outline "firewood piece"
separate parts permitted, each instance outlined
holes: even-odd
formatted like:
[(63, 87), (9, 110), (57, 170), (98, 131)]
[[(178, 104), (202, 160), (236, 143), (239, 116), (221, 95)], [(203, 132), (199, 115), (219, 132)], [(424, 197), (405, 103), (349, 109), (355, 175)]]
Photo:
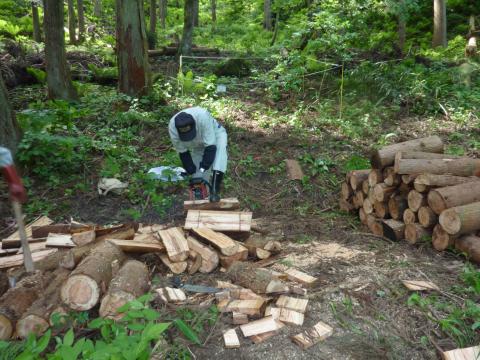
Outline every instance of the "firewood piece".
[(457, 349), (452, 350), (448, 351), (442, 353), (443, 360), (476, 360), (480, 358), (480, 346), (473, 346), (473, 347)]
[(408, 208), (408, 203), (406, 199), (402, 196), (398, 195), (391, 197), (388, 202), (388, 207), (389, 213), (392, 218), (396, 220), (402, 220), (403, 218), (404, 211)]
[(240, 288), (236, 289), (230, 289), (228, 290), (229, 294), (229, 298), (233, 300), (256, 300), (263, 299), (262, 297), (254, 293), (252, 290), (243, 288)]
[(189, 252), (189, 257), (187, 261), (187, 271), (189, 275), (192, 275), (196, 273), (200, 268), (202, 264), (202, 259), (200, 255), (195, 252), (191, 250)]
[(368, 180), (368, 177), (371, 170), (367, 169), (368, 170), (355, 170), (351, 172), (350, 179), (350, 183), (351, 187), (354, 191), (359, 190), (360, 190), (361, 185), (364, 180)]
[(368, 181), (368, 179), (362, 182), (362, 191), (364, 195), (367, 195), (370, 188)]
[(405, 225), (403, 222), (396, 220), (392, 219), (388, 219), (383, 221), (383, 233), (385, 237), (389, 239), (394, 241), (398, 241), (404, 239)]
[(235, 329), (231, 329), (227, 331), (223, 334), (225, 348), (229, 349), (240, 348), (240, 343), (237, 335)]
[[(39, 226), (50, 225), (54, 221), (44, 215), (33, 222), (29, 224), (25, 227), (25, 231), (29, 242), (33, 242), (35, 241), (32, 237), (32, 228), (35, 226)], [(2, 240), (2, 249), (17, 248), (21, 246), (19, 231), (16, 231), (10, 235)]]
[(195, 234), (205, 241), (219, 249), (222, 254), (226, 256), (230, 256), (235, 254), (239, 251), (239, 247), (238, 243), (226, 235), (215, 231), (205, 227), (198, 228), (192, 229), (193, 233)]
[(372, 215), (368, 215), (367, 218), (367, 225), (371, 232), (376, 235), (378, 236), (382, 236), (384, 235), (383, 230), (383, 226), (381, 221), (374, 216)]
[[(20, 266), (24, 264), (23, 254), (19, 254), (17, 255), (13, 255), (0, 258), (0, 269), (5, 269)], [(45, 258), (52, 254), (56, 253), (59, 250), (55, 249), (47, 249), (49, 250), (44, 250), (32, 253), (32, 257), (35, 264)]]
[(401, 175), (402, 183), (408, 185), (413, 184), (415, 180), (417, 176), (418, 175), (412, 174), (407, 174), (405, 175)]
[(96, 235), (95, 230), (87, 230), (89, 231), (84, 231), (72, 234), (72, 241), (78, 246), (82, 246), (86, 245), (95, 241), (96, 237)]
[(426, 206), (422, 206), (419, 210), (418, 213), (418, 219), (420, 224), (425, 228), (431, 228), (438, 223), (438, 217), (435, 213), (430, 207)]
[(412, 291), (416, 291), (433, 290), (439, 291), (440, 289), (437, 285), (432, 282), (428, 281), (418, 280), (401, 280), (404, 286), (408, 289)]
[(365, 211), (363, 207), (358, 210), (358, 215), (360, 220), (362, 224), (367, 225), (367, 213), (366, 215)]
[(34, 301), (27, 311), (23, 313), (21, 317), (16, 324), (16, 334), (21, 338), (27, 338), (30, 333), (34, 333), (37, 337), (41, 335), (50, 327), (49, 321), (52, 311), (56, 309), (61, 302), (60, 293), (61, 284), (68, 278), (70, 271), (61, 268), (54, 271), (52, 278), (46, 286), (40, 293), (38, 299)]
[(165, 298), (167, 303), (180, 303), (186, 301), (187, 297), (183, 290), (175, 288), (167, 287), (159, 289), (156, 289), (156, 292), (161, 295)]
[(142, 262), (134, 260), (128, 260), (123, 265), (110, 283), (107, 294), (102, 299), (99, 311), (100, 316), (119, 320), (125, 314), (118, 314), (117, 309), (147, 292), (149, 288), (149, 272), (147, 266)]
[(376, 201), (382, 202), (386, 202), (394, 192), (395, 192), (396, 188), (395, 186), (389, 186), (384, 183), (381, 183), (374, 186), (374, 196)]
[(209, 273), (216, 269), (219, 263), (219, 258), (218, 254), (214, 250), (207, 246), (201, 243), (194, 238), (188, 235), (187, 240), (190, 249), (196, 252), (202, 259), (202, 264), (199, 270), (202, 273)]
[(340, 210), (345, 212), (347, 213), (351, 213), (355, 211), (355, 206), (351, 202), (346, 200), (340, 199), (339, 202), (339, 206)]
[(418, 174), (422, 173), (441, 174), (454, 174), (458, 176), (476, 176), (480, 175), (480, 159), (464, 158), (457, 159), (435, 159), (431, 160), (413, 159), (398, 160), (398, 174)]
[(457, 236), (474, 232), (480, 230), (480, 202), (475, 202), (473, 203), (448, 209), (442, 212), (439, 218), (439, 222), (448, 234)]
[(247, 314), (237, 313), (239, 312), (233, 312), (232, 315), (232, 324), (237, 325), (241, 325), (246, 324), (249, 322)]
[(161, 238), (167, 254), (169, 258), (172, 262), (182, 262), (187, 260), (189, 252), (188, 243), (181, 228), (176, 227), (171, 229), (162, 230), (158, 232)]
[[(283, 285), (270, 271), (262, 268), (256, 268), (250, 264), (242, 262), (235, 262), (230, 268), (227, 273), (227, 275), (232, 282), (236, 284), (250, 289), (258, 294), (264, 294), (272, 288), (279, 288), (278, 282)], [(286, 288), (288, 292), (288, 286), (285, 285)]]
[(215, 231), (226, 232), (249, 232), (251, 228), (252, 212), (215, 211), (197, 210), (188, 210), (187, 216), (184, 228), (188, 230), (200, 228), (208, 228)]
[(294, 281), (308, 287), (312, 287), (318, 283), (318, 278), (316, 278), (312, 276), (293, 268), (292, 268), (285, 270), (285, 273), (290, 281)]
[(386, 146), (381, 149), (374, 152), (371, 157), (372, 168), (383, 168), (394, 164), (395, 157), (398, 152), (415, 151), (420, 151), (438, 153), (443, 153), (443, 141), (437, 136), (432, 136), (430, 137), (422, 138)]
[(248, 323), (240, 326), (242, 332), (245, 337), (248, 337), (278, 330), (279, 326), (277, 322), (272, 316), (269, 316), (264, 318), (254, 321)]
[(418, 217), (417, 213), (410, 209), (406, 209), (404, 212), (403, 217), (403, 222), (406, 224), (412, 224), (418, 222)]
[[(159, 240), (158, 233), (158, 231), (163, 230), (168, 228), (168, 226), (163, 224), (154, 224), (148, 225), (144, 224), (140, 224), (140, 225), (135, 236), (134, 240), (136, 239), (138, 235), (152, 235), (158, 240)], [(142, 241), (146, 240), (143, 237)]]
[(303, 172), (300, 165), (297, 160), (289, 159), (285, 159), (287, 175), (289, 180), (302, 180), (304, 176)]
[(480, 181), (480, 178), (475, 176), (469, 177), (464, 177), (445, 174), (433, 174), (425, 173), (417, 176), (415, 180), (414, 185), (415, 189), (420, 192), (426, 192), (433, 188), (442, 187), (447, 187), (476, 181)]
[(94, 248), (92, 252), (80, 262), (76, 269), (72, 272), (67, 280), (62, 287), (61, 292), (62, 301), (72, 309), (80, 311), (88, 310), (94, 307), (99, 301), (104, 289), (110, 282), (112, 278), (112, 264), (116, 259), (121, 263), (124, 259), (124, 254), (118, 247), (108, 242), (106, 242)]
[(302, 296), (307, 296), (308, 292), (308, 290), (300, 286), (296, 285), (290, 285), (289, 288), (289, 293)]
[(303, 325), (304, 319), (304, 314), (296, 311), (285, 308), (272, 308), (271, 311), (271, 315), (272, 315), (274, 319), (278, 320), (286, 324), (295, 325), (299, 325), (299, 326)]
[(269, 240), (265, 245), (263, 249), (268, 251), (272, 253), (273, 254), (278, 254), (282, 249), (282, 245), (279, 241)]
[(100, 242), (100, 241), (108, 239), (127, 240), (133, 240), (135, 235), (136, 229), (139, 226), (136, 224), (122, 224), (117, 226), (109, 227), (102, 227), (96, 229), (96, 242)]
[(343, 182), (341, 185), (341, 199), (347, 201), (348, 201), (351, 196), (353, 195), (353, 191), (350, 184), (346, 182)]
[(425, 194), (420, 193), (415, 190), (411, 190), (408, 194), (408, 199), (407, 197), (408, 202), (408, 206), (412, 211), (417, 212), (420, 208), (421, 207), (427, 205), (427, 198)]
[(277, 320), (275, 320), (277, 324), (277, 330), (263, 333), (261, 334), (255, 335), (248, 337), (254, 344), (258, 344), (263, 342), (278, 334), (278, 330), (282, 329), (286, 325), (281, 322)]
[(159, 242), (155, 243), (157, 244), (151, 243), (144, 243), (133, 240), (124, 240), (108, 239), (107, 241), (115, 245), (120, 248), (123, 252), (128, 253), (145, 253), (160, 252), (165, 251), (164, 245)]
[(383, 169), (382, 174), (384, 180), (388, 177), (393, 174), (395, 174), (395, 171), (393, 166), (390, 166)]
[(222, 289), (241, 289), (242, 287), (231, 283), (227, 281), (225, 281), (217, 280), (216, 285), (217, 288)]
[(367, 215), (372, 214), (374, 210), (374, 206), (370, 199), (368, 198), (364, 200), (363, 204), (363, 208), (366, 214)]
[(180, 274), (184, 273), (187, 269), (188, 265), (187, 261), (177, 262), (173, 262), (169, 259), (167, 255), (162, 253), (157, 253), (157, 254), (165, 266), (167, 266), (172, 273), (175, 274)]
[(308, 302), (308, 299), (303, 299), (286, 296), (285, 295), (281, 295), (278, 299), (276, 303), (276, 307), (283, 308), (291, 310), (302, 313), (305, 313)]
[(456, 236), (453, 236), (447, 233), (444, 229), (440, 224), (439, 224), (434, 227), (432, 235), (432, 245), (436, 251), (442, 251), (446, 250), (449, 246), (454, 244), (455, 242)]
[(379, 169), (371, 169), (371, 170), (368, 176), (368, 182), (370, 187), (374, 187), (376, 184), (384, 182), (383, 181), (383, 174), (381, 170)]
[(334, 330), (328, 325), (322, 322), (319, 322), (312, 327), (292, 337), (293, 342), (300, 346), (303, 349), (307, 349), (331, 336)]
[(208, 200), (200, 200), (184, 201), (184, 211), (193, 210), (236, 210), (240, 208), (240, 201), (236, 198), (225, 198), (217, 202), (211, 202)]
[[(239, 243), (238, 244), (238, 251), (236, 254), (229, 256), (219, 256), (221, 266), (227, 269), (228, 270), (233, 263), (237, 261), (246, 261), (249, 253), (248, 248)], [(265, 250), (260, 249), (260, 250), (265, 251)]]
[(10, 339), (14, 330), (16, 321), (25, 313), (38, 297), (43, 289), (45, 280), (40, 271), (24, 278), (18, 282), (14, 288), (10, 288), (7, 292), (0, 297), (0, 340), (6, 340)]
[(227, 312), (235, 312), (249, 315), (254, 316), (258, 316), (263, 314), (265, 309), (266, 304), (264, 298), (257, 298), (259, 299), (247, 300), (232, 300), (228, 305), (226, 309)]
[(431, 190), (428, 195), (428, 204), (437, 215), (439, 215), (446, 209), (447, 209), (480, 201), (480, 181), (470, 182)]
[(423, 238), (425, 237), (429, 237), (432, 235), (432, 231), (423, 227), (422, 225), (415, 223), (413, 224), (406, 224), (405, 227), (405, 239), (411, 244), (415, 244)]
[(47, 238), (46, 245), (47, 247), (64, 248), (71, 248), (76, 246), (76, 245), (72, 240), (72, 235), (68, 234), (64, 234), (50, 233)]
[(379, 219), (380, 218), (383, 219), (389, 217), (389, 213), (388, 206), (386, 202), (382, 202), (376, 201), (374, 204), (375, 213)]
[(480, 264), (480, 237), (473, 235), (465, 235), (455, 240), (455, 248), (466, 255), (468, 259), (470, 259)]

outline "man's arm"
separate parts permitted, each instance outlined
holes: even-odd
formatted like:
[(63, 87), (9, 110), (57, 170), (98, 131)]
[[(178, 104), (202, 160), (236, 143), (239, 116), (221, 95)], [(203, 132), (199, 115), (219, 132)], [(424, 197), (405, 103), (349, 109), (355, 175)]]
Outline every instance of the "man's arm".
[(178, 153), (183, 167), (190, 176), (196, 172), (196, 167), (191, 156), (190, 151), (186, 147), (180, 140), (178, 133), (171, 121), (169, 128), (169, 135), (173, 146)]
[(10, 196), (13, 201), (24, 203), (26, 200), (26, 192), (21, 179), (19, 176), (13, 163), (11, 152), (7, 149), (3, 147), (0, 147), (0, 167), (2, 171), (4, 177), (9, 187)]
[(219, 126), (218, 125), (217, 121), (213, 118), (209, 112), (205, 110), (201, 117), (200, 122), (202, 129), (202, 139), (205, 147), (203, 157), (201, 162), (200, 167), (206, 170), (210, 168), (215, 160), (216, 152), (217, 148), (216, 143), (215, 126)]

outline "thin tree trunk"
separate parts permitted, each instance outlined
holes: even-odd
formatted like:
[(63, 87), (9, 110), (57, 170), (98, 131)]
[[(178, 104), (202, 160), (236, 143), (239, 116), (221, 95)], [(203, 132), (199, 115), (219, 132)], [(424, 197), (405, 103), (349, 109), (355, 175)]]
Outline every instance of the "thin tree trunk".
[(215, 24), (217, 20), (217, 15), (216, 11), (217, 7), (217, 3), (216, 0), (211, 0), (211, 18), (213, 23)]
[(434, 0), (434, 28), (432, 45), (435, 47), (439, 46), (446, 47), (447, 45), (447, 29), (446, 6), (446, 0)]
[(193, 19), (194, 23), (194, 27), (198, 27), (199, 25), (199, 0), (194, 0), (194, 17)]
[(17, 145), (20, 139), (20, 133), (18, 125), (16, 121), (15, 116), (8, 99), (8, 93), (2, 78), (0, 74), (0, 145), (8, 148), (14, 153), (17, 147)]
[(275, 24), (275, 27), (274, 32), (271, 42), (271, 44), (269, 45), (273, 46), (275, 44), (277, 37), (279, 29), (279, 25), (280, 9), (277, 9)]
[(193, 34), (194, 22), (194, 14), (195, 0), (185, 0), (184, 11), (184, 22), (183, 33), (181, 42), (179, 50), (180, 50), (180, 54), (185, 55), (190, 55), (192, 51)]
[(406, 11), (405, 0), (399, 0), (400, 4), (400, 12), (398, 15), (398, 26), (397, 30), (398, 36), (398, 47), (402, 56), (404, 50), (406, 39)]
[(264, 20), (263, 25), (264, 29), (269, 30), (273, 29), (272, 28), (272, 23), (271, 4), (271, 0), (264, 0)]
[(70, 44), (75, 44), (77, 43), (76, 36), (76, 21), (74, 5), (74, 0), (69, 0), (67, 1), (68, 7), (68, 26), (69, 32)]
[(63, 2), (56, 0), (44, 0), (44, 22), (45, 44), (45, 52), (48, 92), (49, 98), (54, 99), (58, 99), (73, 100), (77, 98), (77, 93), (71, 81), (70, 74), (66, 60), (64, 34), (64, 21)]
[(79, 42), (81, 43), (84, 41), (85, 37), (85, 24), (84, 5), (84, 1), (82, 0), (77, 0), (78, 25), (79, 29)]
[(33, 2), (31, 4), (32, 10), (33, 30), (33, 37), (36, 42), (40, 42), (42, 41), (41, 36), (40, 24), (38, 8), (37, 3)]
[(116, 28), (117, 50), (119, 73), (119, 91), (132, 96), (140, 96), (149, 93), (151, 86), (151, 74), (148, 59), (146, 33), (144, 12), (142, 0), (116, 0)]
[(155, 0), (150, 0), (150, 9), (149, 13), (150, 13), (149, 25), (149, 29), (150, 33), (154, 34), (156, 33), (157, 13), (156, 14), (157, 1)]
[(166, 27), (167, 7), (167, 0), (160, 0), (159, 11), (159, 15), (161, 26), (164, 30)]
[(102, 14), (102, 4), (101, 0), (94, 0), (94, 7), (93, 12), (94, 16), (100, 18)]

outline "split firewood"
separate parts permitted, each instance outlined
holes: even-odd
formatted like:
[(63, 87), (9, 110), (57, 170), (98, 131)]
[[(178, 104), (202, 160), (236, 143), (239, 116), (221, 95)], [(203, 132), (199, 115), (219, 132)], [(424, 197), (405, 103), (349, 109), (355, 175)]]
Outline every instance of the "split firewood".
[(225, 198), (217, 202), (211, 202), (208, 200), (194, 200), (184, 201), (184, 211), (193, 210), (236, 210), (240, 208), (240, 201), (236, 198)]
[(368, 215), (367, 218), (367, 225), (371, 232), (376, 235), (378, 236), (382, 236), (384, 235), (383, 230), (383, 226), (381, 221), (374, 216), (372, 215)]
[(236, 254), (239, 250), (239, 246), (237, 242), (226, 235), (215, 231), (208, 228), (202, 227), (204, 228), (198, 228), (192, 229), (193, 233), (195, 234), (205, 241), (219, 249), (222, 254), (226, 256), (230, 256)]
[(414, 174), (427, 173), (443, 175), (444, 174), (454, 174), (458, 176), (476, 176), (480, 175), (480, 159), (464, 158), (460, 158), (456, 159), (434, 159), (430, 160), (416, 159), (403, 159), (398, 161), (397, 165), (399, 174)]
[(246, 261), (248, 258), (249, 252), (248, 248), (239, 243), (238, 244), (238, 251), (236, 254), (229, 256), (219, 256), (221, 266), (227, 269), (228, 270), (233, 263), (237, 261)]
[(403, 222), (406, 224), (410, 224), (417, 223), (418, 221), (418, 214), (412, 210), (411, 209), (407, 209), (404, 211), (403, 218)]
[(127, 240), (134, 240), (135, 233), (138, 228), (138, 224), (131, 223), (133, 224), (123, 224), (111, 227), (100, 227), (95, 229), (96, 233), (96, 242), (100, 242), (100, 241), (108, 239)]
[(420, 224), (415, 223), (413, 224), (406, 224), (405, 227), (405, 239), (411, 244), (415, 244), (419, 242), (422, 238), (430, 237), (432, 235), (432, 231), (426, 228), (425, 228)]
[(346, 182), (343, 182), (341, 185), (341, 199), (347, 201), (353, 195), (353, 191), (350, 184)]
[[(167, 266), (169, 269), (173, 274), (179, 274), (184, 273), (187, 269), (188, 265), (187, 261), (177, 262), (173, 262), (169, 259), (167, 255), (162, 253), (157, 253), (157, 254), (165, 266)], [(203, 263), (203, 258), (202, 260), (202, 265)]]
[(253, 265), (242, 262), (235, 262), (230, 268), (227, 273), (227, 275), (232, 282), (236, 284), (250, 289), (258, 294), (265, 294), (273, 289), (277, 289), (280, 287), (286, 288), (288, 292), (288, 287), (279, 280), (266, 269), (253, 267)]
[(155, 240), (159, 240), (159, 237), (157, 237), (158, 233), (158, 231), (168, 228), (168, 226), (163, 224), (152, 224), (150, 225), (140, 224), (136, 234), (135, 237), (139, 234), (147, 234), (152, 235), (157, 239)]
[(468, 204), (480, 201), (480, 181), (476, 181), (431, 190), (428, 195), (428, 204), (437, 215), (439, 215), (446, 209)]
[(202, 265), (202, 258), (199, 254), (192, 250), (190, 250), (189, 253), (189, 257), (187, 260), (187, 271), (189, 275), (191, 275), (195, 274), (199, 270)]
[(369, 169), (367, 170), (355, 170), (350, 172), (350, 183), (351, 187), (354, 191), (359, 190), (361, 189), (361, 185), (364, 180), (368, 180), (368, 177), (371, 170)]
[(394, 241), (398, 241), (404, 239), (405, 225), (403, 222), (396, 220), (392, 219), (388, 219), (383, 221), (383, 233), (385, 237), (389, 239)]
[(445, 231), (443, 227), (439, 224), (438, 224), (433, 228), (432, 239), (432, 247), (438, 251), (443, 251), (447, 249), (450, 245), (454, 245), (456, 237), (456, 236), (451, 235)]
[(456, 236), (466, 234), (473, 233), (480, 230), (480, 202), (475, 202), (473, 203), (448, 209), (442, 212), (439, 218), (439, 222), (443, 228), (448, 234)]
[(147, 253), (160, 252), (165, 251), (165, 247), (162, 243), (158, 242), (156, 244), (152, 243), (144, 243), (133, 240), (124, 240), (108, 239), (107, 241), (115, 245), (120, 248), (123, 252), (128, 253)]
[(50, 316), (55, 309), (61, 304), (60, 291), (62, 283), (68, 278), (70, 271), (60, 268), (52, 274), (51, 279), (41, 291), (38, 299), (34, 301), (27, 311), (24, 312), (16, 324), (16, 334), (21, 338), (27, 338), (30, 333), (34, 333), (37, 337), (41, 335), (50, 327)]
[(430, 207), (426, 206), (422, 206), (419, 210), (417, 216), (418, 214), (418, 219), (420, 224), (425, 228), (433, 228), (434, 225), (438, 223), (438, 217), (435, 213)]
[(162, 300), (167, 303), (180, 303), (186, 301), (187, 299), (186, 295), (183, 290), (174, 288), (166, 287), (165, 288), (157, 289), (156, 290)]
[(240, 326), (242, 332), (245, 337), (248, 337), (278, 330), (279, 328), (278, 324), (272, 316), (269, 316), (264, 318), (254, 321), (248, 323)]
[(209, 273), (216, 269), (219, 263), (219, 257), (216, 251), (205, 245), (201, 243), (194, 238), (188, 235), (187, 240), (190, 249), (196, 252), (200, 256), (202, 260), (202, 264), (199, 270), (202, 273)]
[(388, 218), (390, 214), (389, 213), (388, 205), (386, 202), (382, 202), (376, 201), (374, 204), (374, 208), (376, 216), (379, 218), (383, 219)]
[(230, 283), (232, 282), (217, 280), (216, 285), (217, 288), (222, 289), (240, 289), (243, 287)]
[(296, 335), (292, 337), (293, 342), (300, 346), (303, 349), (307, 349), (331, 336), (334, 330), (328, 325), (322, 322), (319, 322), (312, 327), (306, 330), (301, 333)]
[(149, 288), (149, 272), (147, 266), (142, 262), (134, 260), (127, 260), (119, 270), (115, 277), (111, 281), (107, 293), (102, 299), (99, 311), (100, 316), (119, 320), (124, 315), (117, 312), (117, 309), (147, 292)]
[(263, 333), (256, 335), (251, 336), (247, 337), (255, 344), (258, 344), (263, 342), (278, 334), (279, 330), (286, 326), (285, 325), (285, 324), (277, 320), (275, 320), (277, 324), (277, 330)]
[(244, 314), (252, 316), (259, 316), (263, 314), (265, 309), (266, 304), (264, 298), (259, 298), (252, 300), (234, 300), (230, 301), (226, 309), (227, 312), (235, 312)]
[(415, 190), (411, 190), (408, 194), (408, 199), (407, 197), (408, 203), (408, 208), (417, 213), (420, 208), (421, 207), (427, 205), (427, 198), (425, 194), (420, 193)]
[(408, 207), (408, 203), (406, 199), (402, 196), (398, 195), (391, 197), (388, 202), (388, 205), (389, 213), (393, 219), (398, 220), (403, 220), (403, 215), (405, 211)]
[(181, 228), (176, 227), (171, 229), (162, 230), (158, 232), (161, 239), (166, 250), (167, 255), (172, 262), (182, 262), (187, 260), (189, 252), (188, 244), (184, 234)]
[(295, 298), (283, 295), (278, 298), (276, 305), (279, 308), (283, 308), (295, 311), (302, 313), (305, 313), (308, 302), (308, 299), (303, 299)]
[(108, 242), (106, 242), (94, 248), (88, 256), (84, 258), (72, 273), (62, 287), (61, 292), (62, 301), (72, 309), (82, 311), (92, 309), (99, 301), (101, 295), (112, 279), (112, 263), (117, 259), (121, 264), (124, 259), (124, 254), (118, 247)]
[(312, 276), (293, 268), (292, 268), (285, 270), (285, 274), (287, 275), (288, 280), (297, 282), (303, 285), (308, 287), (312, 287), (316, 285), (318, 283), (318, 279)]
[(457, 349), (452, 350), (448, 351), (442, 353), (442, 356), (443, 360), (476, 360), (480, 358), (480, 346), (473, 346), (473, 347)]
[(383, 174), (381, 170), (379, 169), (371, 169), (371, 170), (368, 176), (368, 182), (370, 187), (374, 187), (376, 184), (384, 182), (383, 181)]
[(271, 310), (271, 314), (274, 319), (277, 320), (281, 321), (283, 323), (293, 325), (299, 325), (299, 326), (303, 325), (304, 319), (304, 314), (296, 311), (284, 308), (278, 308), (272, 307)]
[(433, 174), (425, 173), (417, 176), (414, 182), (414, 186), (416, 191), (423, 192), (427, 192), (433, 188), (447, 187), (467, 183), (480, 180), (477, 176), (469, 177), (464, 177), (445, 174)]
[(69, 234), (71, 235), (75, 233), (81, 233), (81, 232), (94, 230), (94, 226), (81, 224), (49, 224), (51, 225), (36, 226), (32, 226), (32, 238), (44, 238), (51, 234)]
[(408, 289), (412, 291), (417, 291), (434, 290), (439, 291), (440, 289), (437, 285), (429, 281), (417, 280), (402, 280), (403, 285)]
[(184, 228), (188, 230), (200, 228), (208, 228), (215, 231), (226, 232), (248, 232), (251, 230), (252, 212), (215, 211), (199, 210), (188, 210)]
[(480, 264), (480, 237), (473, 235), (465, 235), (455, 240), (455, 248), (466, 255), (468, 259), (470, 259)]
[(384, 183), (381, 183), (374, 186), (374, 194), (375, 200), (381, 202), (388, 201), (391, 195), (395, 192), (396, 188), (396, 186), (389, 186)]
[(89, 231), (84, 231), (72, 234), (72, 241), (78, 246), (82, 246), (86, 245), (95, 241), (96, 237), (96, 235), (95, 230), (87, 230)]
[(231, 329), (227, 331), (226, 331), (223, 335), (225, 346), (225, 348), (229, 349), (238, 348), (240, 347), (240, 343), (237, 335), (235, 329)]
[(408, 141), (383, 147), (383, 148), (374, 152), (371, 158), (372, 167), (377, 168), (383, 168), (394, 164), (395, 157), (398, 152), (414, 151), (418, 151), (438, 153), (443, 153), (443, 141), (437, 136), (427, 137)]
[(291, 159), (285, 159), (287, 175), (289, 180), (302, 180), (304, 176), (302, 169), (298, 161)]
[(69, 248), (76, 247), (76, 245), (72, 240), (72, 235), (68, 234), (64, 234), (50, 233), (47, 238), (46, 245), (47, 247), (62, 248)]
[(249, 321), (248, 316), (249, 315), (236, 312), (233, 312), (232, 315), (232, 324), (236, 325), (240, 325), (247, 324)]

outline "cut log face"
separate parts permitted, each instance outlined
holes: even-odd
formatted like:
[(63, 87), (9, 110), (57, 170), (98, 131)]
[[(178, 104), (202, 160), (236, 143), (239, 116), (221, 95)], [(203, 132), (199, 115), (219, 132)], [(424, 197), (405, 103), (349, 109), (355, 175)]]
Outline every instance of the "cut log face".
[(432, 231), (423, 227), (422, 225), (418, 224), (414, 223), (416, 224), (407, 224), (405, 227), (405, 238), (410, 244), (414, 244), (418, 243), (422, 239), (430, 237), (432, 235)]
[(380, 202), (376, 201), (374, 204), (375, 214), (376, 214), (378, 218), (388, 218), (389, 216), (389, 212), (387, 204), (384, 202)]
[(407, 201), (403, 196), (397, 195), (398, 196), (391, 197), (388, 202), (388, 206), (389, 212), (392, 218), (396, 220), (401, 220), (403, 219), (403, 215), (405, 211), (408, 207), (408, 203)]
[(345, 201), (347, 200), (340, 199), (339, 202), (339, 206), (340, 210), (345, 212), (347, 213), (351, 213), (355, 211), (355, 206), (349, 201)]
[(412, 224), (418, 222), (418, 220), (417, 213), (410, 209), (406, 209), (404, 212), (403, 216), (403, 220), (405, 224)]
[(363, 205), (363, 209), (366, 214), (367, 215), (372, 214), (374, 210), (374, 208), (373, 204), (369, 198), (368, 198), (364, 200)]
[(236, 210), (240, 208), (240, 201), (236, 198), (226, 198), (221, 200), (218, 202), (211, 202), (208, 200), (202, 200), (184, 201), (184, 211), (193, 210)]
[(90, 231), (85, 231), (72, 234), (72, 240), (77, 246), (81, 246), (94, 242), (96, 238), (96, 234), (94, 230), (88, 230)]
[(230, 256), (236, 254), (239, 250), (238, 243), (226, 235), (212, 230), (208, 228), (196, 228), (191, 231), (205, 241), (219, 249), (223, 255)]
[(415, 159), (403, 159), (398, 161), (398, 174), (416, 174), (427, 173), (443, 175), (443, 174), (447, 174), (459, 176), (476, 176), (480, 175), (480, 159), (464, 158), (457, 159), (435, 159), (431, 160)]
[(355, 170), (351, 172), (350, 177), (350, 183), (351, 187), (354, 191), (359, 190), (361, 189), (362, 183), (364, 180), (368, 180), (368, 177), (371, 170), (369, 169), (367, 170)]
[(261, 334), (278, 330), (278, 324), (272, 316), (269, 316), (262, 319), (250, 322), (247, 324), (240, 326), (242, 332), (245, 337), (248, 337)]
[(418, 219), (420, 224), (425, 228), (433, 228), (438, 222), (438, 217), (435, 213), (431, 208), (427, 206), (424, 206), (419, 209), (418, 214)]
[(302, 180), (304, 176), (303, 172), (300, 165), (297, 160), (289, 159), (285, 159), (287, 175), (289, 180)]
[(388, 219), (383, 221), (383, 232), (384, 236), (391, 240), (396, 241), (398, 241), (404, 239), (405, 225), (403, 222), (396, 220), (392, 219)]
[(395, 186), (389, 186), (384, 183), (381, 183), (374, 186), (374, 196), (376, 201), (382, 202), (386, 202), (394, 192), (395, 192), (396, 188)]
[(251, 228), (252, 212), (246, 212), (218, 211), (188, 210), (187, 216), (184, 228), (188, 230), (206, 227), (215, 231), (226, 232), (249, 232)]
[(367, 195), (370, 188), (368, 181), (369, 180), (364, 180), (362, 183), (362, 191), (364, 195)]
[(355, 206), (357, 209), (363, 206), (363, 203), (365, 199), (365, 197), (362, 191), (357, 191), (359, 192), (356, 192), (353, 198), (353, 202)]
[(341, 199), (348, 201), (349, 198), (353, 195), (353, 191), (349, 183), (345, 182), (344, 181), (341, 185)]
[(362, 224), (367, 225), (367, 214), (366, 214), (364, 209), (362, 208), (364, 207), (360, 208), (358, 213), (359, 217), (360, 220)]
[(188, 244), (183, 232), (180, 228), (175, 227), (168, 229), (159, 231), (159, 235), (161, 238), (167, 254), (169, 258), (172, 262), (179, 262), (186, 261), (188, 257), (189, 251)]
[(420, 207), (427, 205), (427, 198), (424, 194), (420, 193), (415, 190), (413, 190), (408, 193), (408, 199), (407, 197), (408, 202), (408, 206), (412, 211), (417, 212), (419, 211)]
[(384, 235), (383, 230), (383, 226), (380, 220), (376, 218), (376, 217), (372, 215), (368, 215), (367, 218), (367, 225), (371, 232), (376, 235), (378, 236), (382, 236)]
[(312, 327), (312, 328), (308, 329), (303, 332), (292, 337), (293, 342), (300, 346), (303, 349), (307, 349), (331, 336), (334, 330), (328, 325), (322, 322), (319, 322)]
[(384, 183), (389, 186), (398, 186), (401, 182), (402, 180), (400, 176), (396, 174), (390, 174), (384, 179)]
[(401, 143), (390, 145), (374, 152), (371, 158), (372, 167), (377, 168), (383, 168), (394, 164), (395, 157), (398, 152), (417, 151), (439, 153), (443, 153), (443, 141), (437, 136), (432, 136), (424, 138), (412, 140)]
[(177, 262), (171, 262), (167, 255), (162, 253), (158, 253), (158, 255), (163, 263), (163, 264), (169, 268), (171, 272), (175, 274), (179, 274), (184, 273), (187, 269), (188, 265), (187, 261)]
[(468, 259), (475, 261), (476, 263), (480, 263), (480, 237), (473, 235), (465, 235), (455, 240), (455, 248), (466, 255)]
[(219, 263), (219, 257), (216, 251), (205, 245), (201, 243), (194, 238), (188, 235), (187, 240), (190, 249), (196, 252), (202, 259), (202, 264), (199, 270), (202, 273), (209, 273), (216, 269)]
[(75, 275), (70, 277), (66, 283), (62, 288), (62, 298), (64, 302), (68, 303), (73, 310), (84, 311), (93, 308), (98, 302), (100, 297), (101, 291), (99, 284), (93, 279), (85, 275)]
[(27, 338), (29, 334), (33, 333), (37, 336), (42, 335), (50, 326), (48, 321), (41, 317), (36, 315), (31, 314), (26, 316), (16, 324), (16, 332), (19, 337), (23, 338)]
[(434, 227), (432, 235), (432, 246), (438, 251), (442, 251), (447, 250), (448, 246), (453, 245), (455, 241), (455, 237), (447, 233), (440, 224), (439, 224)]
[(374, 187), (376, 184), (384, 182), (383, 181), (383, 175), (381, 170), (377, 169), (372, 169), (369, 174), (368, 178), (368, 182), (370, 187)]
[(470, 204), (456, 207), (443, 211), (439, 218), (439, 222), (443, 228), (448, 234), (456, 236), (475, 232), (480, 230), (480, 202), (476, 202)]
[(414, 183), (415, 179), (416, 179), (417, 175), (413, 174), (414, 175), (402, 175), (401, 177), (403, 185), (404, 184), (409, 185), (413, 183)]
[(480, 201), (480, 181), (475, 181), (431, 190), (428, 195), (428, 203), (434, 212), (439, 215), (446, 209), (447, 209)]

